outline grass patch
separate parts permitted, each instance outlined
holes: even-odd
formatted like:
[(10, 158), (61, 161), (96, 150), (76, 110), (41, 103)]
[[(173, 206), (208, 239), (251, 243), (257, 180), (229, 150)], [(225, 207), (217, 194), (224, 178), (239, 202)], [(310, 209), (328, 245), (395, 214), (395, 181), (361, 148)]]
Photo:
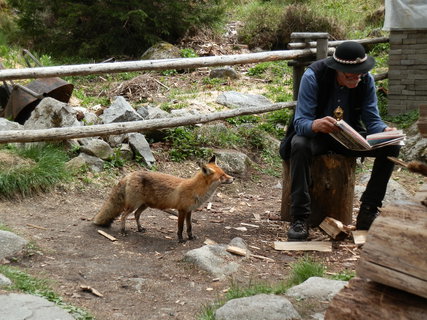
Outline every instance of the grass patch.
[(301, 283), (305, 281), (311, 277), (323, 277), (325, 273), (325, 266), (309, 257), (306, 256), (291, 264), (291, 271), (289, 280), (289, 285), (293, 286)]
[(0, 197), (7, 198), (13, 198), (17, 196), (30, 196), (40, 192), (45, 192), (60, 182), (70, 179), (71, 175), (65, 167), (65, 163), (68, 159), (67, 153), (59, 147), (51, 144), (32, 144), (23, 148), (19, 148), (13, 145), (9, 145), (5, 148), (0, 149), (1, 153), (0, 164)]
[(72, 314), (77, 320), (90, 320), (95, 318), (88, 313), (88, 312), (80, 308), (68, 304), (63, 301), (63, 299), (52, 290), (49, 285), (49, 281), (45, 279), (41, 279), (33, 277), (15, 267), (0, 265), (0, 273), (4, 275), (12, 281), (12, 285), (8, 287), (5, 287), (6, 290), (23, 292), (29, 294), (39, 296), (45, 298), (49, 301), (54, 303)]
[[(233, 282), (224, 299), (217, 300), (217, 301), (210, 305), (205, 306), (197, 319), (200, 320), (215, 320), (215, 310), (221, 307), (228, 301), (233, 299), (251, 296), (259, 294), (283, 294), (290, 288), (303, 282), (311, 277), (323, 277), (326, 269), (324, 265), (307, 256), (301, 258), (294, 263), (292, 263), (289, 278), (285, 281), (281, 282), (277, 284), (251, 283), (247, 287), (242, 287)], [(337, 275), (342, 280), (345, 276), (350, 277), (351, 273), (347, 274), (342, 273)]]

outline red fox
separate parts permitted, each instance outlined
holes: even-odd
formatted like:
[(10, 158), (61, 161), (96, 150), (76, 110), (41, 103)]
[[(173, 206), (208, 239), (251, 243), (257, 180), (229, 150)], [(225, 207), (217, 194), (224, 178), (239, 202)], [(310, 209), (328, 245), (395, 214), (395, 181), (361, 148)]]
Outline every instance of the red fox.
[(234, 178), (228, 175), (217, 165), (215, 155), (210, 160), (208, 164), (201, 166), (201, 170), (195, 174), (192, 178), (186, 179), (162, 173), (142, 170), (131, 173), (122, 178), (118, 184), (113, 188), (108, 199), (94, 218), (94, 224), (101, 226), (110, 226), (114, 219), (121, 214), (121, 232), (125, 234), (125, 222), (128, 215), (134, 211), (138, 231), (144, 231), (139, 220), (141, 214), (145, 209), (149, 207), (163, 210), (168, 209), (174, 209), (178, 210), (178, 231), (177, 233), (179, 242), (184, 242), (182, 235), (184, 223), (184, 218), (186, 222), (188, 239), (191, 240), (195, 238), (192, 233), (191, 214), (193, 210), (201, 206), (204, 202), (208, 200), (220, 184), (229, 184), (233, 182)]

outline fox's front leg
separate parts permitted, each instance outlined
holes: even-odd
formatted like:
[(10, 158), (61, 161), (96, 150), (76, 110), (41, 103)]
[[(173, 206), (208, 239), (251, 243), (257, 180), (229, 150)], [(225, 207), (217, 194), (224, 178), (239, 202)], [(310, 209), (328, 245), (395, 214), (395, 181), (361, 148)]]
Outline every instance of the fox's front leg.
[(179, 211), (178, 216), (178, 232), (177, 230), (178, 241), (181, 243), (185, 242), (182, 235), (183, 232), (184, 220), (186, 216), (186, 212), (184, 211)]
[(126, 236), (125, 225), (127, 217), (133, 210), (130, 208), (126, 208), (128, 209), (125, 209), (121, 216), (121, 224), (120, 233), (125, 236)]
[(188, 211), (190, 212), (187, 212), (185, 219), (186, 218), (187, 233), (188, 237), (189, 240), (193, 240), (197, 238), (192, 234), (192, 221), (191, 219), (192, 211)]

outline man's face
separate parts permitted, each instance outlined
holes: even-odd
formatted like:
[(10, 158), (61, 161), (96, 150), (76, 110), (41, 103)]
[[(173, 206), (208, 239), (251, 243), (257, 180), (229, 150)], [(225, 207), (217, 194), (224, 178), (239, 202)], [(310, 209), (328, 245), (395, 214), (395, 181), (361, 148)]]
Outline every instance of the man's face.
[(337, 79), (338, 83), (342, 86), (345, 86), (349, 88), (356, 88), (359, 83), (361, 79), (362, 74), (360, 73), (354, 74), (356, 73), (347, 73), (339, 71), (337, 71)]

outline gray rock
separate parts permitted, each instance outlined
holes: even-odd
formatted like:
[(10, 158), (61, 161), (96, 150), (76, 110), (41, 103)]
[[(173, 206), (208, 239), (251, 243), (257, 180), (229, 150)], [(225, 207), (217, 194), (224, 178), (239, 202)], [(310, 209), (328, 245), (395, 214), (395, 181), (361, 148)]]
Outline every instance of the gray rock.
[[(386, 194), (383, 201), (383, 206), (385, 205), (394, 203), (397, 199), (402, 200), (408, 200), (414, 197), (400, 184), (396, 180), (390, 179), (387, 187)], [(359, 199), (365, 190), (367, 184), (370, 178), (370, 173), (369, 173), (362, 176), (359, 180), (359, 184), (355, 186), (355, 199)]]
[(203, 247), (191, 250), (186, 253), (184, 257), (185, 261), (193, 263), (198, 267), (203, 270), (207, 271), (215, 277), (222, 278), (233, 273), (237, 271), (239, 267), (238, 263), (234, 262), (233, 259), (234, 259), (233, 255), (226, 251), (226, 247), (223, 245), (205, 245)]
[(114, 148), (119, 146), (125, 141), (128, 139), (128, 134), (126, 133), (124, 134), (116, 135), (112, 135), (108, 136), (107, 140), (110, 146)]
[(105, 124), (119, 122), (139, 121), (143, 119), (130, 104), (126, 101), (124, 97), (118, 95), (113, 102), (108, 108), (104, 110), (104, 113), (100, 117)]
[(71, 169), (72, 170), (78, 170), (83, 168), (87, 168), (92, 171), (95, 172), (99, 172), (103, 171), (104, 167), (104, 162), (102, 159), (83, 153), (81, 153), (76, 157), (70, 160), (66, 163), (67, 168)]
[(24, 128), (23, 125), (20, 124), (16, 122), (10, 121), (4, 118), (0, 118), (0, 131), (17, 130), (21, 130)]
[(141, 155), (148, 167), (150, 167), (155, 164), (155, 159), (151, 151), (150, 147), (143, 134), (139, 133), (130, 133), (128, 136), (129, 144), (134, 151), (136, 155), (137, 154)]
[(133, 159), (134, 158), (134, 154), (129, 144), (122, 144), (120, 147), (120, 154), (122, 158), (129, 161)]
[(228, 78), (233, 79), (237, 79), (241, 76), (231, 67), (225, 66), (227, 67), (216, 68), (212, 70), (211, 71), (209, 76), (211, 77), (209, 78), (223, 78), (227, 79)]
[[(157, 107), (149, 106), (148, 107), (144, 107), (147, 113), (149, 114), (144, 118), (148, 120), (154, 119), (157, 119), (166, 118), (170, 116), (171, 115), (167, 112)], [(141, 113), (142, 111), (138, 112)]]
[(11, 232), (7, 231), (0, 230), (0, 260), (10, 257), (20, 253), (23, 248), (27, 245), (28, 241), (17, 235)]
[(15, 320), (74, 320), (73, 316), (63, 309), (60, 308), (53, 303), (43, 298), (36, 296), (25, 294), (20, 294), (12, 293), (7, 295), (0, 295), (0, 319)]
[(240, 238), (241, 237), (236, 237), (232, 239), (229, 244), (230, 246), (234, 246), (239, 248), (247, 250), (247, 245), (244, 239)]
[(77, 119), (77, 113), (72, 107), (65, 103), (59, 101), (50, 97), (43, 98), (41, 101), (32, 112), (30, 117), (25, 121), (24, 128), (27, 129), (44, 129), (64, 127), (72, 127), (81, 126), (81, 123)]
[(245, 176), (252, 162), (249, 157), (245, 154), (241, 152), (233, 150), (224, 150), (218, 149), (214, 151), (218, 159), (218, 163), (224, 171), (230, 174), (241, 176)]
[(299, 299), (312, 298), (322, 300), (329, 301), (348, 283), (347, 281), (335, 280), (318, 277), (311, 277), (299, 285), (292, 287), (285, 293), (289, 296), (295, 297)]
[(230, 300), (222, 307), (216, 310), (215, 315), (215, 320), (282, 320), (301, 319), (301, 317), (295, 309), (289, 300), (284, 297), (275, 295), (259, 294), (258, 295), (247, 297)]
[(12, 281), (8, 278), (2, 274), (0, 274), (0, 288), (10, 286), (12, 283)]
[(113, 150), (108, 143), (100, 139), (91, 139), (81, 147), (81, 152), (83, 152), (89, 155), (97, 157), (103, 159), (101, 160), (106, 160), (110, 158), (113, 154)]
[(246, 94), (233, 91), (228, 91), (230, 92), (225, 92), (218, 96), (216, 100), (218, 104), (224, 105), (230, 108), (249, 107), (254, 107), (267, 106), (273, 104), (270, 100), (265, 97), (261, 95)]
[(181, 58), (181, 54), (179, 48), (178, 48), (167, 42), (159, 42), (148, 49), (142, 54), (141, 59), (142, 60), (149, 60), (166, 59), (170, 59)]
[(83, 107), (73, 107), (74, 110), (83, 114), (83, 119), (81, 120), (84, 124), (85, 125), (90, 125), (99, 124), (101, 123), (101, 119), (94, 113)]

